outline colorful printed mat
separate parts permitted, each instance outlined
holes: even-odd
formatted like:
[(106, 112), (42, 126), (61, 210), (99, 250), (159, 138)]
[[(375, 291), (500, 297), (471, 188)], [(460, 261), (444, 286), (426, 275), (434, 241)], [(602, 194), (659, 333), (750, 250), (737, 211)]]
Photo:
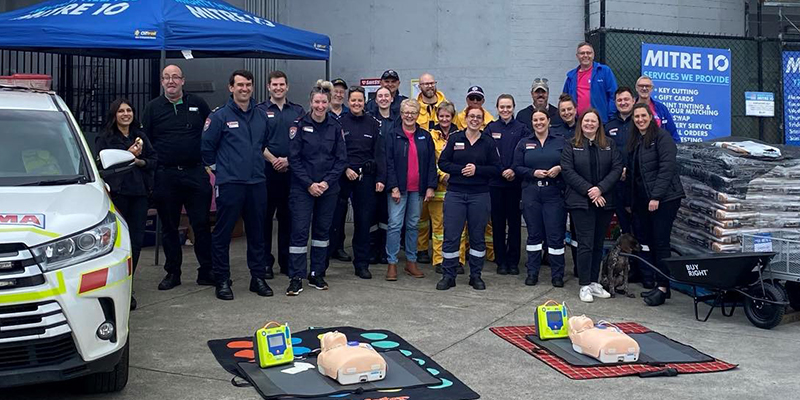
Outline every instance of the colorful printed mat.
[[(657, 365), (632, 364), (583, 367), (572, 365), (554, 354), (528, 340), (526, 336), (536, 334), (535, 328), (531, 326), (508, 326), (489, 328), (493, 333), (535, 357), (557, 371), (570, 378), (576, 380), (631, 376), (635, 375), (644, 377), (651, 376), (658, 376), (660, 372), (667, 374), (672, 371), (679, 374), (704, 373), (727, 371), (736, 368), (737, 364), (732, 364), (716, 359), (706, 362), (672, 363)], [(614, 324), (628, 334), (654, 332), (639, 324), (629, 322)]]
[[(339, 393), (317, 397), (301, 397), (305, 399), (329, 400), (334, 397), (350, 400), (464, 400), (480, 399), (479, 395), (429, 357), (392, 332), (384, 330), (366, 330), (350, 327), (333, 327), (331, 328), (310, 328), (306, 330), (292, 333), (293, 350), (296, 357), (311, 356), (313, 350), (319, 348), (319, 335), (335, 330), (345, 334), (350, 341), (357, 341), (368, 343), (380, 352), (398, 351), (418, 365), (437, 380), (437, 384), (419, 387), (372, 390), (354, 388), (352, 392)], [(221, 366), (231, 374), (248, 379), (237, 364), (254, 362), (252, 336), (243, 338), (212, 340), (208, 342), (208, 346)], [(269, 398), (266, 394), (259, 391), (263, 398)], [(296, 397), (279, 397), (283, 399), (291, 399)]]

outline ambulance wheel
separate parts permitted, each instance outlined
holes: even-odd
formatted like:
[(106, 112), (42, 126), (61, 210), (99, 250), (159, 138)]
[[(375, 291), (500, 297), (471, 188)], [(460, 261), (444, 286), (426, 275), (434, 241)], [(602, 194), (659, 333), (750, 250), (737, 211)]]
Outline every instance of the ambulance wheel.
[(796, 282), (786, 281), (785, 287), (790, 305), (795, 311), (800, 311), (800, 282)]
[[(754, 326), (764, 329), (771, 329), (780, 324), (785, 312), (785, 306), (773, 304), (747, 298), (744, 304), (744, 310), (746, 316)], [(751, 290), (749, 294), (757, 298), (762, 298), (774, 301), (787, 301), (784, 292), (781, 288), (765, 282), (763, 286), (765, 291), (761, 291), (761, 285), (755, 285)]]
[(84, 393), (108, 393), (121, 391), (127, 385), (129, 373), (129, 356), (130, 338), (125, 346), (121, 357), (119, 361), (112, 370), (104, 372), (95, 373), (81, 378), (76, 382), (79, 390)]

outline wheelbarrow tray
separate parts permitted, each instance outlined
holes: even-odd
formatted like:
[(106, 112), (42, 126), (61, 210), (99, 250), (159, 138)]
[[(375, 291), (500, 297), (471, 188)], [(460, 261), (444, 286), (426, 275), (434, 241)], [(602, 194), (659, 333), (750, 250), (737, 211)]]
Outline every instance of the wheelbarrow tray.
[(769, 264), (769, 260), (777, 254), (772, 252), (758, 252), (754, 253), (720, 253), (673, 257), (662, 260), (670, 271), (673, 280), (679, 283), (708, 288), (714, 290), (740, 289), (745, 288), (759, 281), (760, 277), (760, 269)]

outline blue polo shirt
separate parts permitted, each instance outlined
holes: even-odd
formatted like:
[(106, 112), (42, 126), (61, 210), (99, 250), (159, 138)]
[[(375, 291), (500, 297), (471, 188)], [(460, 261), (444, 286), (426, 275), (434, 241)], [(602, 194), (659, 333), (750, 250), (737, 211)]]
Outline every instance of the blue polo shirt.
[[(488, 124), (483, 132), (493, 138), (499, 153), (500, 160), (501, 172), (512, 167), (514, 154), (514, 150), (521, 139), (529, 134), (527, 127), (523, 123), (513, 118), (508, 122), (498, 119)], [(490, 181), (490, 186), (511, 188), (520, 186), (520, 179), (515, 178), (511, 182), (499, 175)]]

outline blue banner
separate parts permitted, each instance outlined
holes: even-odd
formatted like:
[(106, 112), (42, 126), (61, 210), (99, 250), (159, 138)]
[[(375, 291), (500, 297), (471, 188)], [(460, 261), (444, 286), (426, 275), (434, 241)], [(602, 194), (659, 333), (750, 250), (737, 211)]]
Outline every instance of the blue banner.
[(785, 51), (783, 54), (783, 92), (784, 114), (784, 121), (785, 143), (788, 145), (800, 146), (800, 51)]
[(731, 135), (731, 57), (729, 49), (702, 48), (642, 43), (642, 74), (651, 77), (655, 86), (652, 96), (668, 108), (674, 120), (681, 142), (698, 142)]

